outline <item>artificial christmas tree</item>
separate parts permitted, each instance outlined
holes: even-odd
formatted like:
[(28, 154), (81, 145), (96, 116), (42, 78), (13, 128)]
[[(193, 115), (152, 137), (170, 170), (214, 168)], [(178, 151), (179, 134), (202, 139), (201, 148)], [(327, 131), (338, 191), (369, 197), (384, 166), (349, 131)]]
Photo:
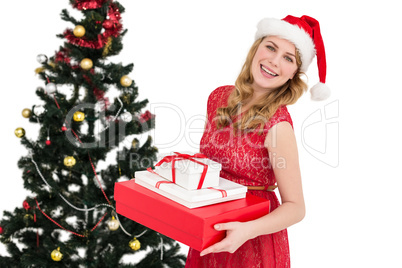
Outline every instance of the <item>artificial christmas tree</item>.
[[(0, 222), (0, 239), (6, 246), (10, 256), (0, 256), (0, 267), (183, 267), (185, 257), (178, 254), (179, 246), (175, 241), (115, 213), (114, 182), (130, 179), (137, 170), (144, 170), (151, 166), (156, 159), (157, 148), (153, 147), (151, 138), (142, 144), (134, 135), (143, 133), (154, 127), (154, 116), (148, 111), (143, 112), (148, 100), (137, 101), (138, 89), (129, 75), (133, 68), (133, 64), (125, 65), (109, 62), (108, 57), (119, 54), (122, 48), (122, 38), (126, 32), (122, 30), (121, 17), (125, 7), (113, 0), (70, 0), (71, 6), (83, 12), (82, 20), (75, 20), (66, 9), (62, 11), (62, 19), (75, 25), (58, 36), (67, 41), (50, 59), (45, 55), (38, 55), (37, 59), (41, 66), (35, 70), (46, 86), (35, 91), (43, 103), (33, 105), (32, 109), (24, 108), (22, 114), (30, 123), (40, 124), (39, 138), (34, 142), (22, 126), (15, 129), (15, 134), (30, 153), (17, 163), (23, 172), (24, 187), (33, 193), (20, 206), (12, 212), (5, 211)], [(132, 146), (117, 152), (116, 162), (102, 170), (96, 167), (126, 139), (132, 139)], [(123, 257), (136, 254), (141, 251), (145, 252), (145, 257), (138, 258), (134, 264), (126, 264)], [(112, 88), (118, 95), (111, 104), (105, 94)]]

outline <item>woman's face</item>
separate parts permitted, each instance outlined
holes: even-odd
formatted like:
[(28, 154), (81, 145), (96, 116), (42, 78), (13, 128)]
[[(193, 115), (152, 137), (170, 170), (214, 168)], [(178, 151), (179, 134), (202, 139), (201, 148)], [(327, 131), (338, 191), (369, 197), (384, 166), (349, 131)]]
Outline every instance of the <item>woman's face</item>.
[(257, 50), (252, 62), (251, 69), (254, 80), (252, 85), (254, 90), (273, 90), (282, 86), (290, 79), (292, 79), (298, 68), (296, 61), (296, 49), (293, 43), (275, 36), (268, 36), (263, 39)]

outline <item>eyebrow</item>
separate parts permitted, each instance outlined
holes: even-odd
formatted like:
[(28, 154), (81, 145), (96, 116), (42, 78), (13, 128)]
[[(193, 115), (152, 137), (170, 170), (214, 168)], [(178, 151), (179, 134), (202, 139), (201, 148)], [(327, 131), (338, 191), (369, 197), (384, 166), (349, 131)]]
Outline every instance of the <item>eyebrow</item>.
[[(277, 44), (273, 42), (268, 40), (267, 42), (269, 42), (273, 44), (275, 48), (279, 49), (277, 48), (279, 48)], [(285, 53), (296, 58), (297, 57), (293, 54), (289, 52), (287, 52)]]

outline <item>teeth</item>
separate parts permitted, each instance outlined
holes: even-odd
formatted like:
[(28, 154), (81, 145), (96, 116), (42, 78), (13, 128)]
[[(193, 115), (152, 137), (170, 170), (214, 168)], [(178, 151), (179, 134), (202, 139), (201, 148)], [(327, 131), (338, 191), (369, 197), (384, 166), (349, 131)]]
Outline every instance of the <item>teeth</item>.
[(273, 76), (277, 76), (277, 74), (273, 73), (268, 70), (263, 66), (261, 65), (262, 70), (269, 74)]

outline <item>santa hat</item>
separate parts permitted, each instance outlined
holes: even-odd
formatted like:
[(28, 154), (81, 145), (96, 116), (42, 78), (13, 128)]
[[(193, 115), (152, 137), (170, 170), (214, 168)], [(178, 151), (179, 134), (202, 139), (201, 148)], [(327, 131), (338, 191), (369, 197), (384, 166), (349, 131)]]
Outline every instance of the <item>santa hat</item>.
[(314, 57), (316, 54), (320, 82), (318, 83), (310, 89), (312, 100), (323, 100), (329, 97), (330, 93), (330, 89), (325, 85), (326, 73), (326, 60), (324, 44), (320, 32), (319, 22), (313, 18), (308, 16), (296, 17), (290, 15), (281, 20), (272, 18), (267, 18), (263, 19), (258, 23), (255, 38), (256, 40), (266, 36), (277, 36), (293, 43), (300, 53), (302, 64), (300, 68), (301, 72), (306, 72)]

